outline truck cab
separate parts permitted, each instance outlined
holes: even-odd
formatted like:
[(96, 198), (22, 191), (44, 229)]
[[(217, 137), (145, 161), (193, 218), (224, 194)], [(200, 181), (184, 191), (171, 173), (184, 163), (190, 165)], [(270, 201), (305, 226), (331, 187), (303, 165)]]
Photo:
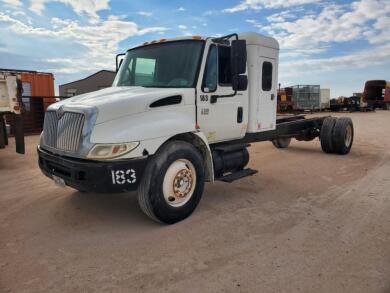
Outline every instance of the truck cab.
[[(197, 205), (203, 192), (204, 182), (218, 180), (229, 182), (255, 174), (255, 170), (245, 168), (249, 160), (248, 143), (269, 140), (277, 147), (287, 147), (292, 137), (303, 140), (310, 140), (318, 137), (325, 118), (313, 119), (281, 119), (279, 127), (276, 115), (279, 44), (275, 39), (254, 33), (242, 33), (216, 38), (199, 36), (171, 39), (154, 40), (128, 50), (121, 62), (117, 62), (117, 74), (112, 87), (94, 92), (73, 97), (50, 106), (45, 117), (44, 128), (38, 148), (39, 164), (44, 174), (60, 185), (72, 187), (80, 191), (107, 192), (118, 192), (137, 191), (140, 207), (151, 219), (166, 223), (174, 223), (188, 217)], [(349, 144), (344, 146), (343, 152), (348, 153), (352, 144), (353, 132), (352, 123), (347, 123), (350, 133)], [(341, 146), (331, 147), (328, 152), (340, 152)]]

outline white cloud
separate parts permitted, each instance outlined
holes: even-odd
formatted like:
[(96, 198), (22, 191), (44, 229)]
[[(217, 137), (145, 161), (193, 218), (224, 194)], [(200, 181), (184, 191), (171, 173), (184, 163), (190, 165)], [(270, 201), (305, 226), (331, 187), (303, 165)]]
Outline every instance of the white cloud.
[(307, 75), (311, 75), (314, 73), (327, 72), (345, 69), (352, 69), (357, 70), (377, 65), (390, 64), (390, 44), (385, 44), (387, 45), (380, 46), (370, 49), (366, 49), (350, 54), (340, 56), (325, 58), (300, 59), (288, 62), (281, 62), (281, 67), (280, 71), (282, 79), (283, 78), (293, 77)]
[(185, 11), (187, 10), (183, 7), (180, 7), (176, 10), (179, 11)]
[(266, 17), (266, 19), (270, 22), (281, 22), (285, 21), (289, 19), (294, 19), (296, 16), (293, 12), (289, 10), (286, 10), (279, 13), (273, 14), (269, 16)]
[(153, 15), (153, 13), (151, 12), (144, 11), (140, 11), (136, 13), (139, 15), (149, 17)]
[(354, 2), (349, 5), (342, 5), (332, 4), (325, 6), (318, 14), (310, 13), (296, 16), (291, 13), (281, 13), (272, 15), (268, 17), (269, 25), (264, 25), (252, 19), (247, 21), (260, 30), (275, 37), (280, 43), (282, 49), (314, 49), (322, 47), (326, 44), (347, 42), (357, 40), (366, 40), (371, 43), (383, 43), (389, 40), (387, 29), (390, 23), (390, 1), (384, 0), (363, 0)]
[(7, 5), (17, 7), (21, 6), (22, 4), (21, 0), (0, 0), (0, 2), (1, 2)]
[(25, 12), (20, 10), (15, 10), (17, 11), (13, 11), (11, 14), (14, 16), (26, 16), (26, 13)]
[(188, 29), (187, 28), (187, 26), (183, 25), (178, 25), (178, 28), (182, 30)]
[(97, 14), (98, 11), (109, 9), (109, 0), (30, 0), (30, 10), (38, 14), (42, 14), (42, 11), (45, 9), (45, 5), (50, 2), (59, 2), (69, 6), (73, 9), (76, 14), (80, 15), (84, 14), (90, 16), (92, 21), (96, 21), (99, 18)]
[(144, 35), (150, 33), (155, 33), (167, 31), (166, 27), (151, 27), (141, 28), (134, 22), (123, 20), (115, 16), (110, 16), (105, 20), (100, 20), (94, 24), (82, 26), (77, 21), (71, 20), (62, 20), (58, 18), (52, 18), (51, 23), (51, 28), (46, 28), (34, 27), (0, 12), (0, 22), (7, 23), (12, 31), (19, 34), (27, 34), (31, 36), (57, 38), (61, 40), (72, 42), (81, 45), (87, 49), (87, 53), (83, 56), (78, 58), (72, 58), (70, 62), (66, 62), (71, 59), (63, 58), (59, 58), (48, 60), (50, 62), (55, 62), (63, 65), (62, 72), (67, 72), (84, 70), (85, 71), (111, 67), (116, 53), (118, 49), (118, 44), (130, 37)]
[(208, 16), (217, 15), (221, 13), (220, 11), (214, 10), (209, 10), (205, 11), (202, 15), (204, 16)]
[(248, 23), (252, 24), (257, 27), (257, 25), (261, 27), (261, 25), (257, 23), (257, 21), (253, 19), (246, 19), (245, 21)]
[(265, 8), (283, 8), (307, 4), (316, 3), (320, 2), (320, 0), (245, 0), (233, 7), (224, 9), (223, 12), (232, 13), (240, 12), (242, 11), (249, 10), (253, 10), (257, 11), (262, 9)]

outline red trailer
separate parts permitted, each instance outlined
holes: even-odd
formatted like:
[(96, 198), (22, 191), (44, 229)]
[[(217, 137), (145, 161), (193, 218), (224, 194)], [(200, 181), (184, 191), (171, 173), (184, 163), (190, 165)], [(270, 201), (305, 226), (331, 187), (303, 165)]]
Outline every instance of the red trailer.
[(364, 102), (368, 103), (368, 107), (375, 108), (382, 108), (390, 111), (390, 82), (385, 80), (370, 80), (366, 81), (364, 90), (363, 95)]

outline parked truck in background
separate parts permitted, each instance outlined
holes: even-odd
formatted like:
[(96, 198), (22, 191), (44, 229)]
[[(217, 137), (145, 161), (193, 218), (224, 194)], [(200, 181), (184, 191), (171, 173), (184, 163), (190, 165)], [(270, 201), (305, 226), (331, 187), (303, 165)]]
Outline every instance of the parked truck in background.
[(5, 71), (0, 71), (0, 149), (5, 147), (8, 143), (8, 139), (9, 131), (7, 128), (6, 122), (5, 115), (12, 115), (14, 119), (13, 131), (15, 138), (16, 152), (24, 155), (24, 135), (23, 131), (22, 108), (21, 96), (22, 90), (20, 76), (16, 74)]
[(366, 81), (363, 94), (364, 101), (367, 102), (368, 106), (373, 109), (378, 108), (387, 109), (385, 110), (390, 110), (390, 82), (385, 80), (370, 80)]
[(354, 112), (359, 111), (364, 112), (362, 111), (367, 111), (367, 105), (363, 102), (361, 97), (357, 96), (345, 97), (341, 96), (336, 99), (331, 99), (330, 102), (330, 110), (335, 112), (344, 111)]
[(278, 90), (277, 95), (278, 100), (277, 101), (277, 111), (278, 113), (282, 113), (289, 112), (290, 113), (294, 111), (294, 104), (292, 100), (292, 87), (286, 87)]
[(216, 38), (199, 36), (156, 40), (128, 50), (119, 68), (112, 87), (68, 99), (49, 106), (46, 114), (43, 131), (38, 149), (39, 165), (44, 174), (62, 186), (66, 185), (81, 191), (103, 192), (107, 193), (137, 191), (139, 204), (144, 213), (154, 220), (170, 224), (184, 219), (194, 211), (202, 196), (205, 182), (231, 182), (258, 172), (246, 167), (249, 160), (248, 146), (255, 142), (270, 141), (278, 148), (287, 148), (292, 138), (307, 141), (320, 137), (322, 149), (325, 153), (347, 154), (352, 146), (354, 133), (351, 118), (318, 117), (307, 119), (303, 115), (276, 117), (279, 44), (275, 39), (254, 33), (241, 33)]

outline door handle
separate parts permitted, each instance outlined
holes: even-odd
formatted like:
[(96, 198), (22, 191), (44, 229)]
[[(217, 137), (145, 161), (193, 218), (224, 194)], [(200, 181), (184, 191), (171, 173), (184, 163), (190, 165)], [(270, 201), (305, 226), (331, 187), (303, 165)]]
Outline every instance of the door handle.
[(274, 100), (275, 96), (274, 94), (271, 94), (271, 100)]
[(238, 107), (237, 112), (237, 123), (242, 123), (243, 119), (243, 107)]

